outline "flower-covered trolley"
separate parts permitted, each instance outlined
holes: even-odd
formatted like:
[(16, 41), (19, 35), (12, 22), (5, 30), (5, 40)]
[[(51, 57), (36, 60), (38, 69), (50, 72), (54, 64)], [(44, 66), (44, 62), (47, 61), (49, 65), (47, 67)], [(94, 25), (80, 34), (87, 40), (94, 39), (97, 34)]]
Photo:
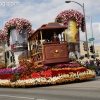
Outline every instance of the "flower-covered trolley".
[[(70, 59), (69, 53), (73, 50), (74, 53), (75, 49), (72, 48), (73, 46), (70, 47), (70, 43), (79, 43), (79, 39), (75, 39), (79, 36), (75, 35), (78, 31), (79, 27), (84, 26), (82, 25), (81, 24), (83, 19), (83, 15), (78, 16), (78, 15), (77, 11), (76, 14), (73, 10), (69, 10), (69, 11), (61, 13), (61, 14), (57, 16), (55, 22), (50, 22), (46, 24), (44, 24), (39, 28), (35, 31), (31, 29), (31, 25), (30, 22), (22, 18), (16, 18), (12, 19), (5, 24), (5, 28), (4, 32), (6, 33), (7, 37), (7, 42), (8, 46), (10, 46), (12, 53), (10, 52), (6, 52), (5, 55), (7, 59), (6, 60), (8, 61), (6, 69), (2, 64), (2, 67), (0, 67), (0, 86), (3, 87), (27, 87), (45, 85), (50, 85), (64, 83), (68, 83), (76, 81), (87, 80), (91, 78), (95, 78), (95, 71), (91, 69), (88, 69), (78, 61), (77, 62), (78, 58), (76, 59)], [(74, 30), (74, 37), (71, 35), (73, 37), (69, 39), (67, 33), (69, 29)], [(15, 65), (11, 63), (10, 62), (9, 58), (10, 56), (12, 62), (14, 60), (13, 56), (10, 55), (14, 53), (16, 56)], [(23, 42), (25, 42), (29, 45), (23, 47)], [(70, 20), (72, 24), (68, 24), (68, 20)], [(71, 34), (72, 30), (68, 33)], [(74, 18), (75, 19), (77, 20), (75, 22)], [(77, 29), (74, 28), (77, 26)], [(19, 63), (16, 63), (17, 60), (18, 62)]]

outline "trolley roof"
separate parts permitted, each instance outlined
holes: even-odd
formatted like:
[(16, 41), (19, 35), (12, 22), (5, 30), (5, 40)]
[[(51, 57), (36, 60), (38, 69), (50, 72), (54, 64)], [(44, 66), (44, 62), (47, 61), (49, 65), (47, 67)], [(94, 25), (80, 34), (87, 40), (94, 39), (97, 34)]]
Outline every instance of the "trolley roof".
[(38, 34), (39, 35), (41, 34), (39, 34), (41, 30), (43, 34), (42, 35), (43, 38), (49, 38), (53, 35), (54, 31), (57, 35), (61, 33), (66, 29), (67, 29), (67, 27), (63, 25), (58, 24), (60, 23), (54, 22), (50, 22), (52, 23), (44, 24), (33, 33), (28, 39), (29, 41), (31, 39)]

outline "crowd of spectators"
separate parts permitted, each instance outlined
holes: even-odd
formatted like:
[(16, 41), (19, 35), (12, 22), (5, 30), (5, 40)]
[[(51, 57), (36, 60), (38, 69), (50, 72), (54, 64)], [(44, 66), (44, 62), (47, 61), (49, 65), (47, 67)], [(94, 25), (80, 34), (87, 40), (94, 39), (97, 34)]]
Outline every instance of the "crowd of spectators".
[(87, 60), (84, 62), (82, 63), (88, 68), (90, 68), (93, 69), (91, 68), (95, 69), (96, 75), (99, 76), (100, 76), (100, 60), (98, 59), (94, 59), (96, 60)]

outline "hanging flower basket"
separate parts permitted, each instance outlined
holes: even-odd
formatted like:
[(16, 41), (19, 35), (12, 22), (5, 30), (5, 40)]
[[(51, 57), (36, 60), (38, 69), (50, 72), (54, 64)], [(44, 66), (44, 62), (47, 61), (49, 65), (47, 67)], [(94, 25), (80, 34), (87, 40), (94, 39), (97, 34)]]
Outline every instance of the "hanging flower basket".
[(28, 35), (29, 33), (30, 35), (32, 25), (31, 24), (29, 21), (23, 18), (14, 18), (5, 23), (4, 30), (4, 31), (7, 35), (9, 33), (9, 29), (13, 27), (17, 28), (15, 29), (20, 33), (18, 34), (22, 33), (23, 27), (26, 27)]
[(5, 35), (6, 34), (8, 39), (7, 40), (8, 47), (10, 45), (9, 41), (10, 35), (10, 29), (12, 28), (16, 28), (16, 30), (17, 30), (19, 34), (21, 34), (23, 30), (23, 28), (26, 28), (28, 36), (29, 37), (31, 33), (32, 29), (32, 27), (31, 23), (27, 20), (23, 18), (14, 18), (5, 23), (4, 30)]
[(77, 24), (77, 27), (81, 27), (81, 29), (84, 33), (85, 29), (85, 25), (84, 16), (79, 12), (75, 10), (71, 9), (69, 10), (62, 11), (60, 14), (59, 13), (55, 19), (56, 22), (62, 23), (62, 24), (67, 26), (68, 28), (68, 20), (71, 19), (75, 19)]

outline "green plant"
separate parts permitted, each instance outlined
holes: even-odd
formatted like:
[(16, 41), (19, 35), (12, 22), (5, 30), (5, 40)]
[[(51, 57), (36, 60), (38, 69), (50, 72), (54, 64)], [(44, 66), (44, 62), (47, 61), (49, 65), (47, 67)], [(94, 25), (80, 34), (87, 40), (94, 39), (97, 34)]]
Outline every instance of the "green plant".
[(90, 65), (86, 68), (90, 69), (97, 70), (97, 66), (95, 65), (90, 66), (92, 65)]

